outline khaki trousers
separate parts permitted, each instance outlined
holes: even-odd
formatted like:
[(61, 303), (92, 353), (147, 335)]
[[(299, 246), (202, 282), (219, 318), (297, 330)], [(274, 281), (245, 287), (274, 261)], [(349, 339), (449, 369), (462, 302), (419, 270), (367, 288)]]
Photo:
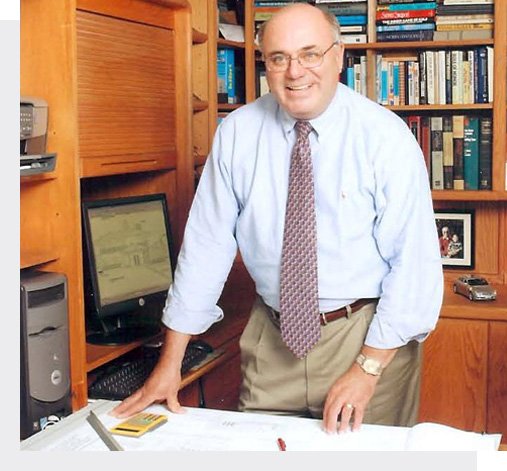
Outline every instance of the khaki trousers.
[[(257, 299), (252, 309), (249, 321), (240, 339), (242, 379), (239, 403), (240, 411), (286, 414), (318, 418), (322, 418), (323, 406), (328, 390), (337, 378), (351, 366), (360, 350), (376, 308), (376, 303), (369, 304), (351, 315), (322, 326), (322, 337), (306, 358), (299, 360), (291, 353), (282, 341), (279, 329), (275, 326), (269, 316), (268, 309), (261, 300)], [(421, 351), (419, 342), (413, 341), (399, 349), (393, 360), (384, 371), (378, 383), (374, 394), (365, 412), (364, 423), (389, 425), (412, 426), (417, 420), (419, 401)]]

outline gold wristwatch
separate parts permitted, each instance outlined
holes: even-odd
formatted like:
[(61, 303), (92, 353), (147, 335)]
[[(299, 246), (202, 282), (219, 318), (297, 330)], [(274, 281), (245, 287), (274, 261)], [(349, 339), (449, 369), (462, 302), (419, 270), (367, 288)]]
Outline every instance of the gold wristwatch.
[(365, 373), (375, 376), (380, 376), (383, 370), (383, 368), (380, 361), (373, 358), (367, 357), (361, 353), (357, 356), (356, 361), (360, 366)]

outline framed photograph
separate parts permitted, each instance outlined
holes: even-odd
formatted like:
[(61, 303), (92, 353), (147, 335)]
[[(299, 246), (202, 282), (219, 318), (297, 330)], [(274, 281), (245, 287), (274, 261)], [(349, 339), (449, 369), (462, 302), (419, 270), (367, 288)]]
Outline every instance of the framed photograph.
[(474, 268), (474, 214), (473, 210), (465, 210), (461, 211), (449, 210), (436, 210), (435, 216), (436, 227), (439, 239), (440, 250), (443, 266), (447, 268)]

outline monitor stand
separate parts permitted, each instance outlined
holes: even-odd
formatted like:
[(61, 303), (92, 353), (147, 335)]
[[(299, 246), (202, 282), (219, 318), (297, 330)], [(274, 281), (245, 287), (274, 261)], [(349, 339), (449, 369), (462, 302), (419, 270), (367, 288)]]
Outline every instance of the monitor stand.
[(87, 334), (86, 339), (87, 343), (101, 345), (111, 346), (128, 344), (135, 341), (144, 340), (153, 337), (161, 332), (160, 327), (156, 325), (147, 324), (137, 325), (129, 325), (128, 327), (118, 326), (112, 328), (107, 326), (101, 321), (102, 331), (94, 332)]

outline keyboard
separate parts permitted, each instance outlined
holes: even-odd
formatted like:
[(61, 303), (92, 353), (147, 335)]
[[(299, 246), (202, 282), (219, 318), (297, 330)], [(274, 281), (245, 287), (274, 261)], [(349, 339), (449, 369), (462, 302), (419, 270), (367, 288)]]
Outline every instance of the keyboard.
[[(131, 359), (124, 359), (120, 358), (108, 364), (98, 373), (97, 377), (91, 384), (88, 389), (88, 397), (94, 399), (122, 400), (129, 396), (142, 386), (151, 373), (159, 359), (160, 353), (160, 348), (145, 348), (142, 356)], [(181, 373), (183, 374), (199, 363), (209, 354), (213, 351), (212, 347), (200, 340), (189, 342), (182, 363)]]

